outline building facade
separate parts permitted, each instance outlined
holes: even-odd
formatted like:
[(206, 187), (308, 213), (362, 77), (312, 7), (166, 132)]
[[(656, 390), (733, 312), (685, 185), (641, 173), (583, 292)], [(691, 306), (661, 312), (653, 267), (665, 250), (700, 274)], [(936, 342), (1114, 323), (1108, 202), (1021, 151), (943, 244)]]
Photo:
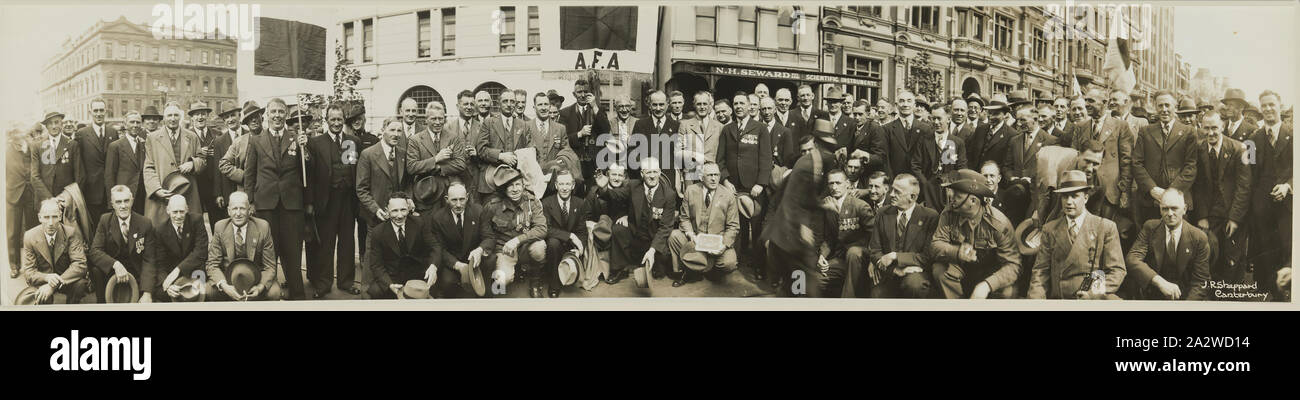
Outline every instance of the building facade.
[(228, 39), (162, 40), (155, 39), (148, 25), (138, 24), (120, 18), (113, 21), (99, 21), (78, 38), (67, 41), (63, 49), (46, 64), (42, 73), (41, 105), (43, 110), (63, 112), (70, 120), (91, 121), (90, 101), (102, 97), (106, 102), (107, 121), (122, 122), (129, 110), (143, 111), (145, 107), (152, 105), (159, 108), (168, 101), (178, 101), (187, 108), (190, 102), (202, 101), (219, 113), (224, 100), (237, 104), (236, 59), (236, 42)]

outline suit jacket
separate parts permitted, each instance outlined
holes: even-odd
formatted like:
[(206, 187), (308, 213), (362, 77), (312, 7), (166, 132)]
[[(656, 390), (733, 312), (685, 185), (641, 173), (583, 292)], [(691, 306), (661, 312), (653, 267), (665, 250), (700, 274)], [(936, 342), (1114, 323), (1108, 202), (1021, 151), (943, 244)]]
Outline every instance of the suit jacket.
[[(1148, 194), (1153, 187), (1176, 188), (1184, 192), (1188, 192), (1197, 175), (1197, 142), (1193, 128), (1175, 120), (1171, 131), (1166, 139), (1159, 124), (1148, 125), (1140, 133), (1134, 151), (1133, 167), (1138, 187), (1137, 195), (1141, 204), (1153, 207), (1158, 203)], [(1194, 201), (1188, 201), (1188, 208), (1196, 208)]]
[(256, 134), (246, 133), (232, 140), (232, 143), (218, 162), (218, 166), (219, 172), (233, 184), (236, 190), (246, 191), (244, 183), (245, 172), (244, 168), (246, 157), (247, 145), (251, 137), (256, 136)]
[(379, 284), (386, 288), (393, 283), (404, 284), (409, 280), (424, 280), (425, 272), (430, 265), (434, 265), (435, 256), (440, 253), (437, 239), (419, 218), (406, 218), (405, 241), (399, 241), (391, 220), (375, 226), (368, 234), (367, 242), (366, 264), (373, 275), (375, 284)]
[(761, 122), (749, 121), (742, 132), (734, 121), (723, 126), (716, 154), (720, 168), (720, 179), (730, 181), (737, 190), (748, 194), (754, 185), (769, 186), (771, 181), (770, 177), (774, 160), (772, 156), (774, 143), (773, 134), (786, 138), (793, 136), (786, 131), (784, 126), (776, 125), (770, 133)]
[(45, 274), (58, 274), (65, 284), (73, 283), (81, 279), (87, 279), (86, 247), (81, 234), (74, 225), (62, 224), (55, 230), (55, 238), (52, 246), (47, 242), (43, 226), (36, 226), (24, 233), (21, 267), (21, 276), (28, 286), (38, 287), (46, 283)]
[(668, 254), (667, 239), (677, 220), (676, 216), (678, 197), (671, 184), (661, 179), (652, 199), (647, 199), (644, 184), (638, 180), (628, 180), (619, 188), (602, 188), (597, 190), (601, 198), (616, 204), (625, 202), (630, 205), (628, 212), (628, 225), (634, 242), (651, 244), (658, 253)]
[[(607, 113), (609, 114), (607, 118), (610, 129), (610, 134), (615, 135), (621, 134), (620, 129), (622, 129), (619, 123), (617, 113)], [(635, 126), (636, 122), (639, 118), (634, 115), (630, 115), (625, 123), (626, 127), (626, 134), (630, 136), (632, 130)], [(568, 131), (567, 124), (566, 127), (566, 136)]]
[[(95, 268), (106, 275), (114, 275), (113, 266), (115, 262), (120, 262), (141, 283), (154, 281), (153, 251), (148, 250), (154, 246), (153, 223), (141, 214), (133, 213), (128, 222), (128, 227), (125, 239), (115, 213), (109, 212), (101, 216), (95, 230), (91, 246), (86, 255), (91, 267)], [(141, 285), (140, 290), (145, 293), (153, 289), (153, 285)]]
[(122, 137), (109, 145), (106, 156), (104, 175), (106, 179), (105, 186), (111, 188), (117, 185), (124, 185), (131, 189), (136, 198), (144, 198), (149, 195), (144, 192), (143, 181), (143, 170), (146, 146), (143, 140), (136, 144), (136, 150), (132, 150), (128, 137)]
[[(1256, 163), (1253, 167), (1252, 201), (1256, 204), (1251, 208), (1257, 211), (1263, 209), (1262, 205), (1274, 203), (1269, 195), (1275, 185), (1284, 184), (1292, 185), (1293, 177), (1292, 150), (1293, 134), (1293, 126), (1283, 123), (1278, 131), (1276, 143), (1270, 145), (1266, 127), (1260, 126), (1251, 137), (1256, 146)], [(1286, 208), (1290, 208), (1289, 199), (1286, 203)]]
[[(405, 153), (400, 159), (404, 160), (405, 172), (415, 178), (431, 175), (442, 177), (446, 179), (459, 179), (470, 187), (467, 183), (471, 180), (466, 138), (462, 136), (458, 129), (454, 131), (448, 130), (449, 123), (438, 137), (436, 144), (429, 130), (422, 131), (414, 137), (404, 141), (403, 151), (398, 153)], [(433, 162), (435, 157), (443, 148), (452, 148), (451, 157), (438, 163)], [(382, 157), (382, 144), (381, 149), (379, 153)], [(384, 200), (376, 198), (377, 202)]]
[(1255, 121), (1242, 117), (1241, 123), (1238, 125), (1236, 130), (1230, 130), (1231, 126), (1231, 121), (1224, 120), (1225, 128), (1224, 135), (1238, 141), (1243, 142), (1249, 139), (1260, 126), (1260, 124)]
[(998, 163), (1002, 170), (1007, 170), (1005, 162), (1011, 139), (1018, 132), (1009, 124), (1004, 124), (999, 128), (994, 124), (983, 124), (976, 128), (972, 134), (971, 140), (967, 141), (968, 156), (967, 161), (969, 165), (981, 165), (986, 161), (992, 160)]
[(185, 196), (189, 207), (188, 212), (202, 215), (204, 211), (197, 192), (197, 183), (195, 177), (202, 173), (207, 166), (207, 160), (199, 156), (198, 151), (200, 147), (199, 139), (195, 133), (181, 128), (178, 137), (180, 141), (180, 158), (173, 157), (172, 142), (166, 127), (162, 127), (148, 135), (145, 145), (145, 159), (143, 173), (145, 191), (150, 201), (145, 204), (145, 215), (152, 221), (168, 221), (165, 209), (167, 200), (154, 197), (154, 193), (163, 188), (162, 179), (186, 162), (193, 162), (194, 169), (188, 176), (191, 180), (190, 190)]
[(1209, 263), (1210, 252), (1208, 236), (1192, 224), (1183, 222), (1174, 259), (1168, 258), (1167, 239), (1167, 230), (1161, 220), (1150, 220), (1145, 223), (1127, 255), (1128, 275), (1124, 282), (1124, 291), (1131, 299), (1160, 300), (1166, 299), (1158, 289), (1150, 284), (1157, 274), (1166, 280), (1179, 286), (1182, 296), (1179, 300), (1206, 300), (1209, 292), (1205, 287), (1210, 278)]
[[(301, 157), (305, 155), (296, 143), (297, 130), (286, 128), (281, 133), (282, 137), (278, 146), (269, 129), (261, 135), (251, 137), (247, 149), (245, 164), (245, 183), (254, 207), (258, 210), (273, 210), (280, 206), (287, 210), (304, 210), (315, 189), (310, 186), (304, 187)], [(308, 170), (315, 168), (315, 161), (308, 155), (306, 161)]]
[(1059, 145), (1072, 147), (1082, 153), (1092, 139), (1101, 141), (1103, 145), (1103, 161), (1097, 172), (1098, 179), (1107, 201), (1118, 206), (1122, 194), (1129, 193), (1134, 181), (1133, 156), (1135, 149), (1133, 145), (1135, 140), (1126, 123), (1114, 118), (1107, 118), (1102, 123), (1100, 132), (1094, 131), (1094, 120), (1087, 119), (1068, 125), (1063, 135), (1057, 138)]
[(1116, 118), (1126, 123), (1129, 127), (1131, 132), (1140, 132), (1142, 128), (1144, 128), (1149, 125), (1149, 122), (1144, 118), (1137, 117), (1130, 113)]
[(392, 193), (399, 191), (406, 191), (412, 181), (407, 169), (409, 159), (407, 153), (408, 147), (406, 139), (401, 139), (394, 149), (396, 162), (390, 162), (387, 158), (382, 143), (371, 147), (361, 152), (356, 169), (356, 190), (360, 205), (366, 210), (366, 217), (370, 225), (378, 223), (377, 212), (381, 209), (386, 209), (388, 199)]
[(898, 216), (901, 210), (894, 206), (890, 205), (877, 210), (872, 227), (872, 234), (868, 236), (868, 247), (869, 261), (874, 262), (890, 252), (898, 252), (894, 267), (918, 266), (928, 270), (931, 265), (931, 256), (929, 250), (932, 237), (938, 226), (939, 213), (932, 209), (918, 204), (914, 208), (902, 238), (897, 237)]
[(963, 141), (971, 141), (971, 136), (975, 133), (977, 123), (967, 120), (960, 125), (950, 124), (949, 132), (954, 135), (963, 139)]
[(1041, 129), (1035, 135), (1032, 142), (1026, 150), (1027, 134), (1017, 134), (1012, 137), (1006, 153), (1006, 157), (1002, 164), (1007, 167), (1002, 173), (1009, 182), (1012, 178), (1031, 177), (1034, 185), (1038, 183), (1037, 170), (1037, 153), (1044, 146), (1056, 145), (1056, 138)]
[(701, 129), (701, 119), (695, 118), (680, 121), (680, 131), (686, 141), (686, 150), (699, 153), (703, 153), (705, 160), (718, 162), (717, 155), (719, 150), (719, 146), (724, 128), (723, 124), (712, 118), (705, 117), (706, 125)]
[[(481, 225), (485, 224), (482, 206), (469, 202), (464, 212), (463, 229), (457, 228), (450, 207), (441, 208), (432, 214), (431, 230), (440, 244), (436, 257), (439, 266), (449, 268), (460, 262), (468, 263), (468, 256), (474, 249), (478, 248), (482, 240)], [(391, 231), (391, 225), (383, 224), (379, 226), (388, 226)], [(485, 250), (484, 257), (490, 256)]]
[(485, 125), (487, 132), (487, 145), (481, 152), (480, 156), (487, 161), (489, 165), (493, 165), (502, 163), (499, 158), (500, 153), (512, 152), (516, 150), (529, 147), (531, 141), (526, 134), (528, 130), (528, 122), (517, 118), (512, 118), (510, 129), (506, 129), (503, 115), (495, 114), (486, 120)]
[[(249, 216), (246, 225), (244, 243), (246, 258), (261, 268), (259, 284), (268, 284), (276, 280), (277, 273), (276, 266), (277, 260), (275, 246), (268, 221), (255, 217)], [(214, 226), (213, 233), (210, 243), (205, 249), (207, 256), (205, 268), (209, 281), (218, 283), (226, 280), (230, 271), (229, 266), (235, 259), (235, 226), (229, 218), (218, 221)]]
[(33, 166), (30, 170), (32, 183), (37, 202), (54, 196), (61, 192), (67, 185), (82, 182), (84, 172), (78, 146), (66, 137), (60, 135), (59, 142), (56, 147), (51, 147), (48, 135), (29, 142), (29, 164)]
[(6, 150), (6, 198), (8, 207), (31, 207), (20, 203), (23, 196), (33, 192), (32, 159), (29, 154), (37, 151), (38, 147), (33, 147), (30, 141), (25, 138), (18, 143), (9, 143)]
[[(675, 188), (676, 181), (675, 170), (682, 164), (675, 160), (678, 155), (678, 144), (670, 139), (681, 131), (678, 121), (673, 120), (665, 115), (661, 129), (655, 130), (653, 117), (649, 117), (638, 119), (628, 144), (629, 155), (642, 150), (642, 157), (655, 157), (660, 163), (662, 175), (670, 186)], [(629, 178), (641, 178), (639, 166), (635, 168), (628, 168)]]
[(538, 127), (536, 120), (527, 121), (527, 127), (526, 135), (530, 141), (528, 146), (536, 149), (539, 164), (544, 167), (552, 161), (562, 161), (569, 171), (576, 182), (583, 181), (579, 160), (577, 155), (569, 145), (566, 134), (565, 126), (553, 120), (546, 121), (543, 128)]
[(846, 148), (850, 151), (856, 149), (855, 142), (857, 127), (856, 121), (847, 113), (841, 112), (838, 120), (833, 120), (833, 136), (836, 140), (838, 148)]
[[(843, 257), (850, 247), (861, 247), (865, 249), (869, 246), (869, 239), (874, 230), (875, 216), (875, 210), (870, 207), (865, 200), (846, 194), (842, 205), (837, 205), (837, 229), (838, 233), (837, 248), (831, 250), (831, 256), (836, 258)], [(833, 196), (827, 196), (825, 201), (835, 204)]]
[(735, 193), (726, 187), (721, 185), (716, 189), (709, 207), (705, 208), (705, 189), (703, 183), (698, 183), (687, 187), (679, 215), (681, 231), (700, 234), (717, 234), (722, 235), (725, 248), (733, 248), (740, 229), (739, 208)]
[(427, 124), (425, 119), (417, 117), (412, 124), (406, 124), (405, 119), (402, 119), (403, 131), (409, 136), (425, 131), (427, 128)]
[[(578, 104), (574, 103), (559, 110), (558, 121), (566, 127), (566, 134), (569, 139), (570, 147), (584, 160), (592, 160), (603, 146), (595, 142), (600, 135), (612, 132), (610, 119), (600, 117), (609, 111), (600, 108), (598, 104), (589, 104), (585, 113), (579, 113)], [(576, 134), (587, 124), (591, 124), (590, 136), (579, 138)]]
[[(230, 194), (237, 190), (242, 181), (236, 182), (228, 178), (224, 172), (220, 167), (222, 160), (232, 146), (236, 138), (232, 138), (230, 131), (218, 131), (210, 143), (214, 151), (214, 157), (208, 160), (209, 164), (208, 168), (213, 184), (213, 196), (224, 198), (228, 200)], [(241, 130), (240, 138), (248, 135)], [(359, 153), (361, 149), (357, 148), (353, 154)]]
[(576, 235), (581, 240), (585, 241), (587, 233), (586, 221), (592, 220), (589, 214), (590, 210), (586, 201), (575, 193), (569, 197), (569, 206), (568, 210), (562, 210), (558, 196), (554, 195), (544, 198), (542, 202), (548, 227), (547, 238), (561, 241), (563, 243), (568, 243), (570, 239), (570, 234)]
[[(858, 127), (853, 140), (852, 146), (848, 152), (850, 155), (856, 150), (861, 150), (870, 154), (864, 165), (864, 173), (868, 175), (872, 172), (885, 170), (886, 159), (885, 152), (888, 147), (886, 134), (883, 127), (874, 120), (869, 120), (867, 124)], [(961, 154), (961, 159), (965, 158), (965, 154)], [(797, 145), (794, 150), (797, 152)]]
[[(205, 269), (209, 252), (209, 238), (201, 215), (191, 211), (186, 217), (182, 233), (183, 237), (178, 237), (175, 229), (169, 218), (154, 222), (155, 244), (152, 249), (155, 268), (154, 279), (150, 281), (150, 287), (161, 285), (163, 277), (167, 276), (173, 268), (179, 269), (179, 275), (183, 277), (190, 277), (193, 271)], [(209, 282), (212, 278), (212, 274), (208, 270)]]
[[(768, 211), (761, 238), (770, 242), (768, 246), (776, 246), (797, 257), (804, 257), (810, 253), (818, 253), (823, 244), (834, 249), (834, 242), (838, 240), (835, 228), (834, 213), (823, 208), (822, 196), (829, 171), (833, 169), (834, 155), (820, 147), (797, 160), (782, 184), (775, 188), (769, 198)], [(812, 231), (812, 243), (807, 242), (801, 233), (804, 227)]]
[[(329, 201), (332, 193), (341, 192), (349, 198), (355, 197), (357, 152), (356, 146), (359, 139), (352, 135), (341, 132), (341, 147), (333, 142), (328, 133), (315, 136), (308, 140), (307, 149), (310, 154), (309, 158), (315, 161), (315, 168), (308, 168), (308, 184), (317, 189), (310, 192), (312, 196), (309, 200), (315, 211), (323, 213), (329, 206)], [(348, 207), (342, 210), (347, 214), (335, 216), (340, 217), (352, 218), (352, 209)]]
[(1192, 195), (1197, 206), (1193, 211), (1192, 221), (1196, 221), (1212, 217), (1223, 218), (1242, 224), (1249, 206), (1252, 170), (1242, 157), (1246, 149), (1242, 143), (1225, 136), (1220, 138), (1219, 154), (1212, 158), (1209, 152), (1208, 144), (1204, 142), (1197, 144), (1198, 170), (1195, 182), (1192, 187)]
[(946, 139), (945, 147), (940, 148), (935, 133), (922, 134), (922, 138), (914, 146), (909, 171), (920, 180), (922, 184), (921, 200), (940, 209), (946, 204), (943, 197), (944, 191), (939, 185), (946, 174), (967, 168), (965, 140), (950, 133)]
[[(459, 175), (471, 193), (491, 193), (490, 188), (480, 186), (482, 171), (489, 166), (484, 158), (484, 153), (488, 145), (488, 134), (486, 126), (486, 121), (478, 118), (471, 118), (467, 121), (460, 119), (449, 121), (444, 126), (443, 132), (439, 139), (450, 143), (450, 138), (457, 137), (463, 141), (465, 149), (460, 151), (460, 156), (466, 165), (465, 170)], [(469, 156), (467, 150), (472, 147), (477, 155)], [(413, 139), (407, 138), (406, 142), (413, 142), (418, 139), (418, 135)], [(408, 154), (407, 169), (411, 167)], [(468, 131), (461, 126), (468, 123)], [(426, 157), (420, 158), (420, 160), (431, 157), (435, 152)], [(429, 139), (426, 146), (433, 141)]]
[[(1033, 299), (1074, 299), (1085, 277), (1090, 274), (1094, 266), (1104, 272), (1107, 294), (1113, 295), (1117, 292), (1127, 273), (1116, 223), (1091, 214), (1085, 216), (1077, 237), (1072, 238), (1065, 217), (1054, 219), (1045, 224), (1042, 231), (1042, 244), (1039, 248), (1032, 271), (1027, 297)], [(1095, 253), (1090, 260), (1089, 252)]]
[(933, 126), (927, 122), (915, 118), (910, 129), (904, 130), (902, 119), (897, 119), (884, 126), (886, 147), (885, 155), (886, 159), (886, 174), (893, 177), (899, 173), (911, 171), (911, 161), (909, 157), (913, 154), (916, 143), (928, 132), (934, 132)]
[[(803, 110), (796, 100), (789, 112), (790, 120), (786, 124), (792, 123), (799, 128), (793, 131), (795, 134), (794, 143), (798, 143), (804, 136), (811, 135), (814, 128), (812, 122), (818, 119), (829, 119), (829, 111), (817, 108), (815, 105), (810, 108), (810, 115), (807, 119), (803, 115)], [(794, 160), (788, 161), (793, 164)]]
[(119, 134), (116, 129), (105, 123), (104, 130), (104, 136), (102, 140), (89, 125), (77, 131), (75, 142), (78, 146), (84, 173), (80, 182), (85, 202), (93, 204), (107, 204), (108, 190), (111, 186), (105, 186), (105, 162), (109, 144), (119, 139)]

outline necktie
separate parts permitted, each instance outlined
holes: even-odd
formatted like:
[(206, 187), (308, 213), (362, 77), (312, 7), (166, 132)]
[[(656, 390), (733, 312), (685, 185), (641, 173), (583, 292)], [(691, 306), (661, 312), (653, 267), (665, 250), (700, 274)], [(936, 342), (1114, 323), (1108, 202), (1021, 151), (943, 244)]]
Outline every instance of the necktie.
[(234, 230), (235, 236), (235, 248), (234, 250), (236, 258), (246, 258), (245, 237), (244, 229), (240, 227), (236, 227)]
[(456, 224), (458, 229), (463, 231), (463, 215), (459, 214), (453, 214), (454, 218)]
[(656, 118), (655, 121), (655, 133), (658, 133), (662, 128), (662, 119)]
[(506, 116), (503, 120), (505, 127), (507, 132), (512, 132), (511, 125), (512, 127), (511, 119), (507, 117)]
[(651, 201), (653, 198), (653, 189), (648, 187), (645, 191), (645, 192), (647, 203)]
[(129, 230), (128, 220), (124, 219), (119, 219), (122, 236), (124, 240), (124, 243), (129, 243), (128, 239), (127, 234)]
[(399, 244), (403, 247), (405, 247), (405, 233), (404, 225), (398, 227), (398, 238)]
[(1094, 140), (1098, 139), (1099, 138), (1101, 122), (1100, 120), (1099, 120), (1095, 122), (1092, 136)]
[(176, 228), (177, 237), (179, 238), (183, 237), (183, 226), (179, 226), (179, 224)]
[(46, 236), (47, 242), (47, 246), (48, 246), (52, 248), (53, 246), (53, 242), (55, 238), (55, 236)]
[(562, 202), (561, 207), (562, 216), (566, 219), (567, 219), (568, 209), (569, 211), (568, 204), (569, 204), (568, 200), (566, 200)]
[(1270, 146), (1274, 146), (1276, 143), (1276, 136), (1274, 130), (1270, 127), (1271, 128), (1266, 128), (1266, 132), (1267, 132), (1269, 138), (1269, 142)]
[(1071, 236), (1071, 238), (1074, 238), (1078, 233), (1079, 229), (1079, 225), (1074, 219), (1070, 219), (1069, 221), (1069, 225)]
[(706, 192), (704, 206), (707, 211), (711, 205), (712, 196), (713, 194), (713, 190), (712, 192), (711, 190)]
[(1177, 252), (1176, 251), (1176, 246), (1175, 237), (1172, 232), (1168, 232), (1167, 235), (1168, 237), (1166, 247), (1166, 255), (1169, 263), (1171, 263), (1175, 260)]
[(1033, 142), (1034, 137), (1032, 136), (1028, 136), (1025, 140), (1025, 144), (1024, 151), (1028, 151), (1031, 147)]
[(802, 115), (804, 120), (807, 121), (809, 120), (810, 116), (810, 108), (804, 108), (803, 111)]
[(342, 149), (341, 138), (341, 134), (332, 135), (334, 136), (334, 141), (336, 145), (337, 148)]
[(903, 238), (905, 234), (908, 218), (906, 213), (901, 212), (900, 211), (896, 228), (896, 234), (897, 238)]

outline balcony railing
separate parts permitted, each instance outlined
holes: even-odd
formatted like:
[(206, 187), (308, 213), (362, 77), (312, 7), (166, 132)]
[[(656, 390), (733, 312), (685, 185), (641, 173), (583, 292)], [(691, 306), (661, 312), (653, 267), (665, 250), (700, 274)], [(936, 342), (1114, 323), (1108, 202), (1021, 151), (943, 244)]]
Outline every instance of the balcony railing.
[(988, 45), (976, 40), (968, 38), (958, 38), (953, 40), (953, 53), (954, 59), (961, 67), (982, 70), (987, 69), (991, 56), (991, 49)]

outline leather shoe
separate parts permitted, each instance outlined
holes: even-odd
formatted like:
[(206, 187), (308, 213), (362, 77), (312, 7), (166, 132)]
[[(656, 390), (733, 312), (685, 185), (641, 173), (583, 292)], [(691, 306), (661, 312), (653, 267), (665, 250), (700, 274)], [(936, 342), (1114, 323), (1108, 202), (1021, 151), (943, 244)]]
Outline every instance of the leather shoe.
[(672, 282), (672, 286), (675, 287), (680, 287), (687, 283), (684, 277), (684, 276), (677, 279), (676, 279)]
[(314, 300), (323, 298), (325, 295), (325, 293), (323, 292), (314, 292), (312, 295), (312, 299)]
[(344, 292), (355, 296), (361, 294), (360, 290), (354, 287), (349, 287), (351, 288), (340, 288), (340, 290)]
[(654, 268), (653, 270), (652, 268), (652, 278), (654, 279), (658, 279), (662, 278), (666, 275), (664, 271), (662, 269), (658, 268)]
[(766, 274), (764, 271), (760, 270), (756, 270), (755, 273), (755, 279), (760, 281), (766, 279)]
[(552, 288), (554, 289), (549, 289), (549, 293), (548, 293), (550, 298), (558, 298), (560, 294), (560, 290), (556, 289)]
[(625, 269), (615, 272), (611, 273), (611, 275), (606, 277), (605, 283), (610, 284), (616, 284), (620, 281), (628, 276), (628, 271)]
[(10, 279), (16, 279), (19, 275), (19, 271), (15, 270), (11, 270), (10, 275)]

